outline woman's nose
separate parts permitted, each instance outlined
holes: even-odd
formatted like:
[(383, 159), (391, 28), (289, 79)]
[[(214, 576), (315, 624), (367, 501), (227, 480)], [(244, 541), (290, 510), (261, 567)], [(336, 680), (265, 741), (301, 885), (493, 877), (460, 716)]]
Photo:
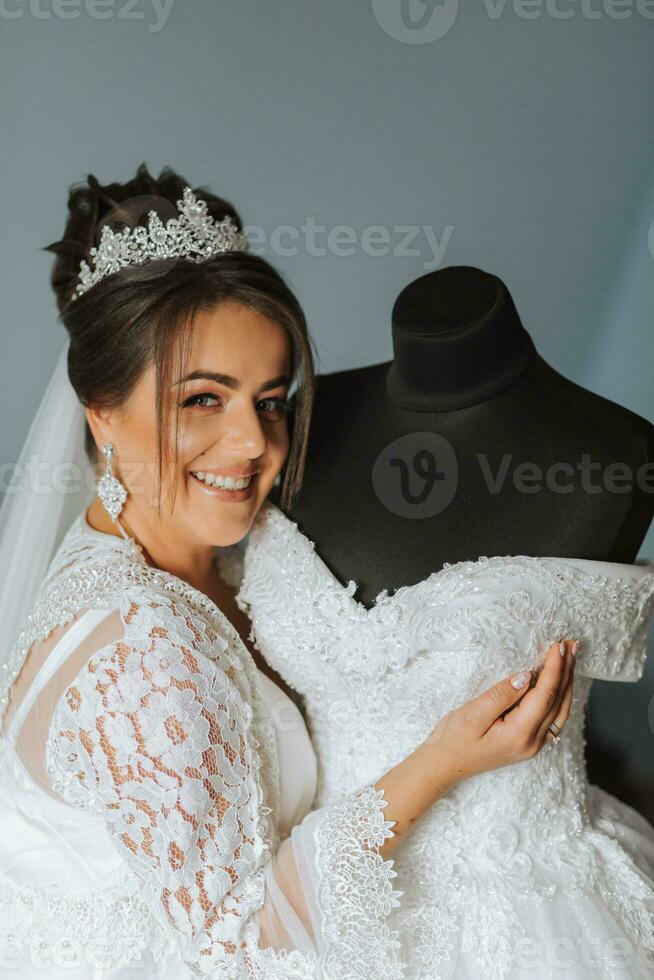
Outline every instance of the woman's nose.
[(256, 458), (264, 453), (266, 446), (266, 437), (262, 422), (254, 407), (238, 408), (232, 404), (230, 412), (225, 415), (227, 426), (221, 441), (224, 448), (232, 450), (238, 455), (250, 458)]

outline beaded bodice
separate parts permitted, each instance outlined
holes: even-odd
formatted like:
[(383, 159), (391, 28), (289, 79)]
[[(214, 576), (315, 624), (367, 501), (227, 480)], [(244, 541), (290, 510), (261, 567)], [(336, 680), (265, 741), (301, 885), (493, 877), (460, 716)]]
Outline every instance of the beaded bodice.
[(377, 780), (425, 739), (441, 716), (510, 674), (540, 662), (549, 643), (561, 636), (580, 639), (571, 712), (560, 742), (546, 745), (532, 760), (487, 772), (459, 784), (434, 806), (397, 851), (398, 886), (405, 892), (396, 917), (405, 940), (410, 935), (410, 977), (435, 978), (456, 922), (469, 942), (477, 943), (480, 967), (497, 979), (507, 975), (511, 962), (510, 950), (521, 937), (520, 902), (546, 901), (564, 886), (571, 893), (595, 888), (635, 940), (654, 946), (654, 923), (645, 903), (654, 901), (654, 892), (627, 854), (611, 838), (611, 797), (587, 783), (585, 764), (585, 711), (593, 678), (637, 682), (644, 669), (648, 631), (654, 609), (654, 563), (628, 565), (557, 557), (497, 556), (448, 564), (422, 582), (380, 595), (369, 611), (355, 599), (356, 583), (341, 584), (315, 551), (314, 543), (269, 500), (249, 532), (237, 602), (251, 617), (253, 638), (268, 661), (305, 698), (310, 730), (319, 761), (319, 803), (326, 804), (365, 782)]

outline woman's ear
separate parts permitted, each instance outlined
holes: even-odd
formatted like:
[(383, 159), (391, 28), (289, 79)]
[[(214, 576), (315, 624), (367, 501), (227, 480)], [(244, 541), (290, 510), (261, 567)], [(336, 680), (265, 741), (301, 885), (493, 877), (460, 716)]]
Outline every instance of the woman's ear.
[(84, 407), (84, 412), (100, 455), (102, 454), (102, 448), (105, 443), (112, 441), (112, 422), (110, 412), (88, 407)]

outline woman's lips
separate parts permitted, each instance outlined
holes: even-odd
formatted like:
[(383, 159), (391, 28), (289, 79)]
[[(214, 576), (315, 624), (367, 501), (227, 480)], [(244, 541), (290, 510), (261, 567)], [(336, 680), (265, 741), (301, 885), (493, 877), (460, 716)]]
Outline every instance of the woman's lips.
[(237, 490), (228, 490), (224, 488), (212, 486), (201, 481), (191, 473), (191, 477), (195, 485), (206, 494), (217, 499), (229, 502), (240, 502), (248, 499), (252, 496), (258, 473), (253, 474), (247, 487)]

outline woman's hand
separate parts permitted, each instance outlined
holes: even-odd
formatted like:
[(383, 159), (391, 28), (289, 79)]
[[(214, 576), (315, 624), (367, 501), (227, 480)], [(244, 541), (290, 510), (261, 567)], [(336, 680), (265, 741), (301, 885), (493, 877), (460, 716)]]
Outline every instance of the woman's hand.
[(449, 787), (472, 775), (518, 762), (533, 757), (553, 736), (547, 729), (553, 721), (562, 730), (569, 715), (572, 698), (575, 657), (579, 644), (570, 640), (553, 643), (547, 651), (542, 667), (506, 678), (447, 714), (437, 724), (425, 744), (432, 748), (434, 764), (434, 776), (440, 788)]

